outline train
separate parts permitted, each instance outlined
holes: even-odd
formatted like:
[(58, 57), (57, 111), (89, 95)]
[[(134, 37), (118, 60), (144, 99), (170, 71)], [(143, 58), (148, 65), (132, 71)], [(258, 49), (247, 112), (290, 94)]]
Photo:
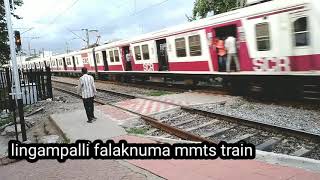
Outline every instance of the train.
[[(312, 96), (319, 96), (320, 86), (320, 41), (318, 41), (320, 29), (320, 0), (273, 0), (259, 3), (206, 18), (133, 37), (112, 42), (94, 47), (63, 54), (55, 55), (50, 57), (34, 59), (23, 64), (23, 68), (42, 67), (49, 66), (53, 73), (61, 75), (74, 74), (79, 74), (82, 67), (86, 67), (90, 72), (98, 77), (106, 77), (113, 79), (141, 79), (145, 81), (160, 80), (171, 82), (183, 81), (190, 82), (195, 85), (203, 81), (211, 81), (221, 77), (226, 85), (240, 93), (262, 89), (270, 94), (279, 93), (283, 95), (291, 94), (296, 97), (313, 98)], [(240, 71), (235, 71), (234, 64), (231, 72), (226, 72), (219, 66), (216, 40), (233, 35), (237, 41), (237, 55), (240, 65)]]

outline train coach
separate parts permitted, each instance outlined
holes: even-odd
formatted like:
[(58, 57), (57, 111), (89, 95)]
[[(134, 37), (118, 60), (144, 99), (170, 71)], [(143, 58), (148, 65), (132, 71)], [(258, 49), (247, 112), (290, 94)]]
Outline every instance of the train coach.
[[(291, 92), (301, 92), (305, 87), (319, 88), (320, 66), (320, 43), (317, 39), (320, 28), (320, 2), (316, 0), (293, 0), (287, 1), (277, 0), (260, 3), (203, 19), (135, 37), (110, 43), (89, 49), (51, 57), (51, 65), (54, 72), (61, 73), (79, 72), (82, 67), (87, 67), (90, 72), (100, 76), (119, 77), (140, 77), (146, 80), (157, 78), (180, 80), (191, 79), (196, 83), (202, 80), (206, 80), (218, 77), (222, 77), (227, 84), (238, 90), (245, 91), (254, 86), (259, 86), (271, 92), (279, 90), (286, 91), (289, 87)], [(237, 54), (240, 65), (240, 72), (225, 72), (218, 64), (218, 56), (216, 44), (216, 39), (222, 39), (233, 35), (237, 40)]]

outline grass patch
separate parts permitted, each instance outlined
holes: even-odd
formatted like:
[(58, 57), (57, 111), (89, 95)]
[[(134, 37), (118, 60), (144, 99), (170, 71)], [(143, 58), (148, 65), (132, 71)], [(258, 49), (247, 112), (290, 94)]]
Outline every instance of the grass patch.
[(158, 90), (156, 91), (152, 91), (147, 94), (149, 96), (160, 96), (170, 94), (169, 92), (165, 91)]
[(11, 122), (13, 122), (13, 118), (12, 115), (9, 115), (9, 117), (4, 119), (0, 119), (0, 126), (6, 125), (7, 124)]
[(67, 144), (71, 143), (71, 140), (68, 138), (64, 139), (63, 138), (63, 143)]
[(32, 110), (31, 106), (28, 105), (23, 107), (25, 113), (30, 113)]
[(6, 88), (2, 89), (1, 87), (0, 92), (0, 94), (3, 95), (9, 95), (6, 93), (8, 93)]
[(149, 129), (141, 128), (128, 128), (130, 129), (126, 129), (127, 133), (132, 134), (139, 134), (144, 135), (148, 130)]

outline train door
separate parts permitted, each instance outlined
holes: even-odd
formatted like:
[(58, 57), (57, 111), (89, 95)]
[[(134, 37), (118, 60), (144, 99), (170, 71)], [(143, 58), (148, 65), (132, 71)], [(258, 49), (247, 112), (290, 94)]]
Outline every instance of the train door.
[(72, 56), (73, 68), (75, 72), (76, 70), (76, 63), (75, 58), (76, 57)]
[(125, 61), (123, 61), (125, 65), (125, 70), (128, 71), (132, 71), (132, 61), (130, 51), (130, 47), (128, 46), (126, 46), (122, 48), (123, 60)]
[(67, 59), (63, 58), (63, 64), (64, 70), (67, 70), (67, 67), (66, 60)]
[[(225, 40), (229, 37), (231, 36), (236, 38), (237, 40), (237, 26), (234, 24), (230, 25), (229, 25), (218, 27), (213, 29), (213, 36), (214, 44), (215, 44), (214, 48), (217, 48), (213, 51), (215, 52), (214, 55), (213, 59), (217, 59), (218, 63), (218, 69), (221, 73), (222, 72), (226, 71), (227, 55), (227, 51), (225, 48)], [(235, 69), (235, 63), (234, 65), (232, 60), (231, 62), (231, 69)], [(239, 53), (239, 48), (237, 51), (237, 56)], [(239, 61), (239, 57), (238, 55), (238, 59)]]
[(102, 55), (104, 64), (104, 71), (108, 71), (109, 70), (108, 66), (107, 55), (106, 51), (102, 51)]
[(59, 63), (58, 59), (54, 60), (56, 61), (56, 64), (55, 65), (57, 70), (59, 70)]
[(159, 71), (168, 71), (169, 69), (168, 57), (167, 50), (167, 46), (166, 39), (160, 39), (162, 40), (157, 40), (156, 43), (157, 47), (159, 67)]

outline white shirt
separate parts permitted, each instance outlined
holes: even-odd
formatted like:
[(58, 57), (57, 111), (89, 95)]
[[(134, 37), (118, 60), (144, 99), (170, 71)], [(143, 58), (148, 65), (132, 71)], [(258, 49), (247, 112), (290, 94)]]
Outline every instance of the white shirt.
[(130, 62), (130, 57), (132, 56), (128, 53), (127, 55), (126, 53), (126, 61), (129, 62)]
[(96, 88), (94, 83), (94, 79), (91, 75), (85, 74), (79, 79), (78, 91), (78, 95), (81, 91), (82, 98), (86, 99), (89, 98), (94, 97), (94, 96), (96, 92)]
[(236, 38), (235, 38), (231, 36), (229, 36), (225, 41), (225, 48), (227, 49), (227, 53), (229, 54), (233, 54), (237, 53), (236, 42)]

